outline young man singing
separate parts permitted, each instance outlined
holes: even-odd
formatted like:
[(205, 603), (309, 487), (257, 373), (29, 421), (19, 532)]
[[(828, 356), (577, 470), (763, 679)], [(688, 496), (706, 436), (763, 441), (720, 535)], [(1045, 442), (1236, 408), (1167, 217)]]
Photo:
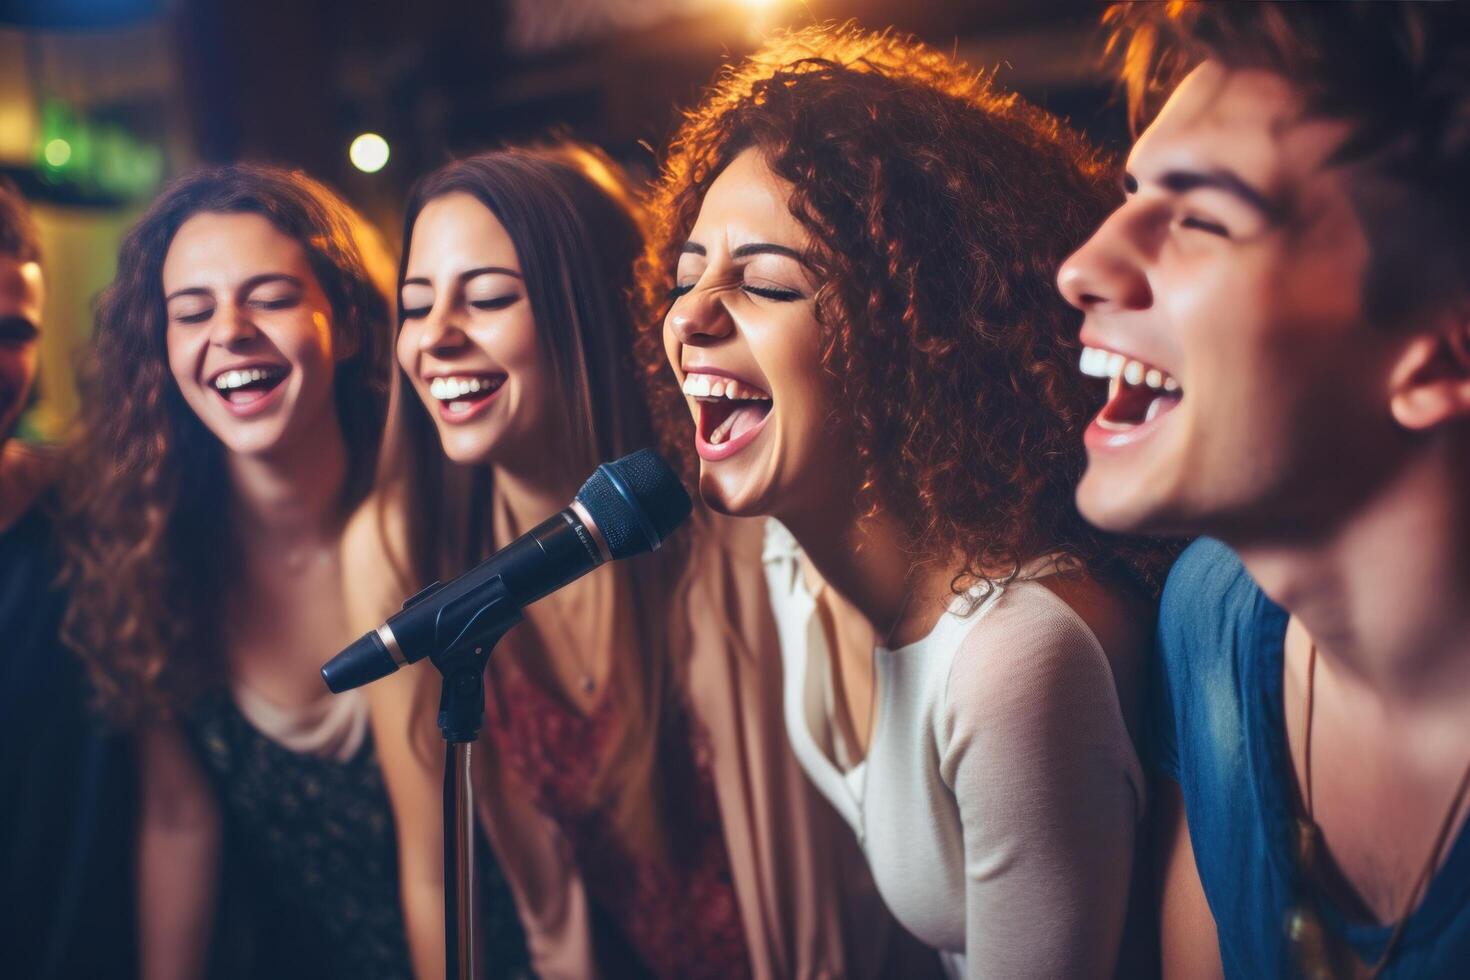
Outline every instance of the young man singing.
[(1162, 602), (1150, 735), (1161, 779), (1163, 956), (1166, 976), (1450, 977), (1470, 968), (1470, 838), (1462, 830), (1470, 771), (1470, 36), (1463, 4), (1169, 4), (1120, 8), (1111, 14), (1134, 106), (1173, 90), (1127, 158), (1124, 202), (1059, 272), (1060, 289), (1085, 313), (1083, 371), (1109, 379), (1108, 401), (1086, 433), (1089, 463), (1077, 500), (1088, 519), (1112, 531), (1204, 536), (1176, 564)]

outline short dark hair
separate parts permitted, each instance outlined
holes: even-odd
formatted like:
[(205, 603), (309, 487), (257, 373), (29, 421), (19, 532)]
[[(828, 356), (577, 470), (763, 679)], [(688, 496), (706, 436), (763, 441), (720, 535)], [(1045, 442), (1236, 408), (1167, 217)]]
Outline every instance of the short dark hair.
[(1470, 292), (1470, 29), (1470, 7), (1461, 3), (1302, 2), (1214, 3), (1171, 0), (1167, 3), (1115, 4), (1104, 16), (1112, 30), (1107, 51), (1117, 62), (1136, 133), (1185, 74), (1206, 59), (1229, 69), (1260, 69), (1288, 79), (1312, 114), (1348, 121), (1352, 130), (1330, 163), (1359, 165), (1366, 179), (1355, 182), (1354, 197), (1374, 254), (1364, 288), (1368, 314), (1384, 319)]
[(24, 262), (41, 261), (41, 253), (37, 231), (26, 202), (12, 181), (0, 174), (0, 255)]

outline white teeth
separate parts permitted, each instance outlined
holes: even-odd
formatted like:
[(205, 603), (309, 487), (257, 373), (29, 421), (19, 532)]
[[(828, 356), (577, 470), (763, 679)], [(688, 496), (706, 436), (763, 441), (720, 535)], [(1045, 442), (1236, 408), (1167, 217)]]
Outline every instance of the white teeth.
[(270, 369), (254, 368), (228, 371), (217, 376), (213, 383), (218, 391), (228, 391), (239, 388), (247, 384), (266, 380), (274, 375)]
[(1144, 421), (1147, 422), (1151, 421), (1162, 411), (1165, 400), (1163, 397), (1154, 397), (1151, 401), (1145, 414)]
[(724, 398), (728, 400), (770, 400), (770, 395), (765, 392), (739, 381), (722, 377), (698, 373), (690, 373), (686, 378), (682, 386), (683, 393), (688, 396), (698, 398)]
[[(1123, 355), (1100, 348), (1084, 347), (1079, 362), (1079, 370), (1083, 375), (1114, 380), (1114, 388), (1123, 381), (1132, 386), (1146, 385), (1150, 389), (1173, 393), (1180, 391), (1179, 383), (1165, 372), (1139, 361), (1127, 359)], [(1110, 393), (1110, 397), (1116, 394), (1115, 390)]]
[(1082, 374), (1092, 377), (1103, 378), (1107, 377), (1106, 370), (1107, 353), (1099, 349), (1084, 346), (1079, 363), (1079, 369)]
[(465, 396), (483, 391), (492, 391), (498, 388), (498, 383), (489, 379), (473, 377), (437, 377), (430, 380), (430, 395), (437, 400), (453, 402)]

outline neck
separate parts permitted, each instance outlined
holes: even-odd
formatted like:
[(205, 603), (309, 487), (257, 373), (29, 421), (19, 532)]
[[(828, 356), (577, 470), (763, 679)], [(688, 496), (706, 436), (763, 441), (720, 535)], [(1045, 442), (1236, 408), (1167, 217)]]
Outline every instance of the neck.
[(18, 522), (34, 503), (39, 494), (51, 483), (56, 474), (56, 461), (44, 453), (33, 450), (16, 440), (0, 441), (0, 533)]
[(1284, 546), (1262, 543), (1237, 546), (1243, 561), (1262, 589), (1305, 627), (1323, 657), (1386, 700), (1419, 705), (1470, 701), (1470, 506), (1470, 462), (1465, 453), (1448, 448), (1411, 463), (1377, 493), (1315, 538)]
[(346, 445), (335, 418), (314, 430), (317, 436), (263, 457), (228, 453), (227, 466), (232, 492), (233, 518), (238, 530), (237, 539), (247, 551), (318, 541), (336, 534), (342, 522), (341, 504), (348, 466)]
[(948, 595), (949, 575), (932, 565), (916, 562), (905, 546), (905, 535), (899, 522), (886, 512), (864, 518), (852, 509), (843, 514), (832, 507), (808, 513), (780, 515), (779, 519), (787, 526), (822, 579), (867, 620), (877, 638), (888, 645), (901, 645), (923, 635), (932, 624), (935, 611), (930, 603), (916, 600)]
[(506, 467), (497, 465), (492, 467), (493, 481), (495, 493), (510, 519), (514, 533), (522, 533), (569, 505), (577, 488), (575, 480), (549, 465), (534, 468), (524, 467)]

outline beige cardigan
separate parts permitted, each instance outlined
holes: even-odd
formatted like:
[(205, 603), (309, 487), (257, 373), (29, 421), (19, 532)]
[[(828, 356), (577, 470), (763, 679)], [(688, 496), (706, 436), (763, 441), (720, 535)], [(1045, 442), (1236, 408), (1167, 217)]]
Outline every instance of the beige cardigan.
[[(762, 566), (763, 521), (714, 518), (703, 521), (687, 595), (693, 644), (685, 668), (690, 706), (709, 739), (715, 787), (753, 976), (759, 978), (941, 977), (936, 956), (900, 928), (881, 902), (851, 830), (805, 777), (788, 745), (783, 717), (781, 659)], [(595, 963), (588, 898), (568, 846), (553, 820), (538, 811), (505, 768), (498, 766), (500, 787), (477, 789), (479, 815), (516, 900), (535, 971), (547, 980), (580, 980), (600, 975)], [(374, 724), (380, 738), (392, 737)]]
[[(940, 975), (934, 955), (902, 931), (883, 906), (852, 832), (804, 776), (787, 742), (783, 718), (781, 660), (761, 562), (763, 522), (714, 518), (705, 525), (688, 593), (692, 646), (686, 669), (691, 707), (710, 740), (715, 787), (753, 975), (759, 978), (849, 978)], [(480, 794), (480, 815), (516, 898), (536, 971), (546, 979), (594, 977), (586, 892), (555, 825), (518, 794)]]

